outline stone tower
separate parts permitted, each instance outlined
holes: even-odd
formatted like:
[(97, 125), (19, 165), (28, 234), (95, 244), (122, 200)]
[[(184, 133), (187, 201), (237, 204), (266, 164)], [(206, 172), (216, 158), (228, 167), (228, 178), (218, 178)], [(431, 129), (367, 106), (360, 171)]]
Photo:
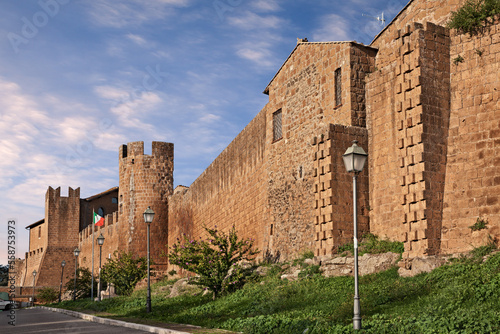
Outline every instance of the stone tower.
[(168, 197), (173, 191), (173, 143), (152, 142), (152, 155), (144, 155), (144, 142), (133, 142), (120, 147), (119, 154), (119, 204), (120, 244), (122, 250), (133, 252), (137, 256), (147, 256), (147, 226), (144, 221), (143, 213), (149, 205), (155, 212), (154, 220), (150, 228), (150, 246), (151, 258), (160, 270), (166, 265), (167, 261), (166, 257), (161, 257), (162, 253), (167, 252), (168, 232)]

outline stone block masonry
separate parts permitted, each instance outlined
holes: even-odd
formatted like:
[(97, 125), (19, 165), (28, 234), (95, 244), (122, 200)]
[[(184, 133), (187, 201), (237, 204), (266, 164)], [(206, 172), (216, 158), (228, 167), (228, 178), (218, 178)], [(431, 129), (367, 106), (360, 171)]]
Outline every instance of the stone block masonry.
[(147, 256), (147, 226), (144, 220), (143, 213), (149, 205), (155, 212), (154, 222), (150, 227), (150, 244), (154, 246), (150, 249), (151, 257), (158, 268), (166, 267), (166, 258), (162, 254), (168, 242), (168, 198), (173, 192), (173, 143), (152, 142), (152, 155), (144, 155), (144, 142), (134, 142), (122, 146), (119, 153), (120, 193), (118, 201), (119, 209), (119, 240), (120, 249), (132, 252), (138, 256)]
[(392, 54), (393, 62), (384, 62), (386, 66), (373, 73), (368, 80), (368, 98), (373, 119), (369, 126), (370, 140), (370, 149), (385, 146), (379, 153), (370, 156), (371, 176), (371, 186), (374, 202), (374, 209), (371, 215), (371, 230), (376, 234), (384, 234), (390, 238), (405, 241), (405, 257), (411, 257), (437, 254), (440, 249), (441, 217), (446, 157), (446, 134), (448, 129), (450, 89), (449, 72), (449, 57), (450, 43), (448, 30), (430, 23), (423, 24), (415, 23), (397, 31), (394, 35), (397, 50)]
[[(358, 146), (367, 147), (368, 143), (368, 136), (365, 128), (330, 125), (325, 134), (313, 137), (312, 142), (316, 149), (314, 153), (314, 188), (316, 213), (314, 222), (315, 228), (315, 256), (320, 257), (333, 254), (339, 247), (352, 241), (353, 235), (353, 186), (352, 175), (346, 171), (343, 163), (342, 156), (347, 148), (351, 146), (353, 140), (358, 140)], [(360, 237), (369, 231), (368, 216), (369, 208), (368, 185), (368, 173), (366, 169), (357, 176), (358, 214), (358, 236)]]

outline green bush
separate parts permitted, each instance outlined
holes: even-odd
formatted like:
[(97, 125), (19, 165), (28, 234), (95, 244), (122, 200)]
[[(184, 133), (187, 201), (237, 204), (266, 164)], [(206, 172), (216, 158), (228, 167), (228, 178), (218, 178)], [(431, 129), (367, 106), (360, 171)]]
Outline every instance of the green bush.
[(245, 277), (249, 274), (249, 270), (238, 264), (242, 260), (251, 261), (258, 252), (257, 250), (252, 250), (253, 244), (253, 240), (247, 239), (243, 240), (239, 240), (234, 225), (228, 235), (216, 228), (212, 229), (204, 227), (209, 235), (209, 240), (193, 240), (184, 234), (183, 240), (177, 239), (177, 241), (171, 248), (169, 259), (170, 263), (177, 265), (182, 268), (198, 275), (191, 280), (192, 284), (203, 286), (213, 292), (214, 299), (220, 294), (224, 292), (230, 292), (241, 287), (245, 281)]
[(53, 288), (47, 287), (45, 287), (38, 290), (37, 291), (37, 296), (36, 294), (37, 299), (43, 303), (50, 303), (55, 301), (58, 300), (59, 296), (59, 291)]
[(500, 13), (500, 0), (467, 0), (464, 5), (455, 12), (452, 12), (450, 20), (447, 24), (447, 27), (451, 29), (455, 29), (461, 33), (469, 33), (471, 36), (482, 32), (484, 28), (493, 23)]
[[(83, 298), (90, 298), (91, 294), (91, 287), (92, 277), (91, 273), (89, 269), (85, 267), (77, 268), (76, 291), (75, 286), (74, 276), (67, 276), (68, 280), (69, 279), (65, 285), (66, 290), (71, 293), (72, 297), (75, 290), (76, 292), (76, 299)], [(96, 293), (98, 285), (97, 284), (97, 279), (94, 278), (94, 294)]]
[(147, 275), (147, 257), (140, 257), (136, 258), (130, 251), (129, 253), (116, 251), (114, 253), (114, 258), (108, 260), (108, 262), (102, 267), (101, 276), (102, 280), (108, 283), (112, 283), (116, 289), (116, 293), (120, 295), (130, 295), (138, 282)]

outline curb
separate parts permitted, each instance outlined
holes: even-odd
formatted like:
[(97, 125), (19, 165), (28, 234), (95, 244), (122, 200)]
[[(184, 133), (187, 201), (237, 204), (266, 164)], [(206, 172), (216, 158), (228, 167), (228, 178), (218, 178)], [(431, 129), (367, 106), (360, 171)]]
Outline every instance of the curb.
[[(164, 334), (191, 334), (191, 333), (180, 331), (164, 328), (140, 324), (126, 322), (118, 320), (110, 319), (103, 318), (87, 314), (69, 310), (64, 309), (54, 308), (43, 306), (36, 306), (36, 308), (40, 308), (54, 312), (62, 313), (73, 317), (80, 318), (85, 320), (102, 324), (122, 327), (140, 330), (147, 332), (153, 333)], [(193, 326), (193, 329), (201, 327)]]

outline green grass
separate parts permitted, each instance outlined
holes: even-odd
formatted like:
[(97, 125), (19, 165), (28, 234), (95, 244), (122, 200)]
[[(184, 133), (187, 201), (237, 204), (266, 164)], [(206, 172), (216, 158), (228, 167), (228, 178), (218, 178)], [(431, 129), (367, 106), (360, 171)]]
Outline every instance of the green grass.
[[(264, 283), (256, 281), (245, 285), (242, 289), (213, 301), (211, 295), (183, 296), (169, 299), (157, 291), (162, 284), (153, 285), (152, 314), (145, 313), (146, 290), (135, 291), (131, 297), (120, 297), (98, 303), (88, 301), (64, 302), (53, 306), (82, 311), (91, 311), (124, 318), (134, 318), (199, 325), (208, 328), (220, 328), (254, 334), (292, 333), (352, 333), (352, 323), (354, 283), (352, 277), (325, 278), (317, 275), (294, 282), (278, 280), (279, 274), (265, 279)], [(360, 277), (361, 312), (363, 320), (363, 333), (500, 333), (500, 253), (496, 253), (483, 263), (476, 258), (462, 258), (429, 273), (410, 278), (399, 277), (396, 267), (381, 273)]]

